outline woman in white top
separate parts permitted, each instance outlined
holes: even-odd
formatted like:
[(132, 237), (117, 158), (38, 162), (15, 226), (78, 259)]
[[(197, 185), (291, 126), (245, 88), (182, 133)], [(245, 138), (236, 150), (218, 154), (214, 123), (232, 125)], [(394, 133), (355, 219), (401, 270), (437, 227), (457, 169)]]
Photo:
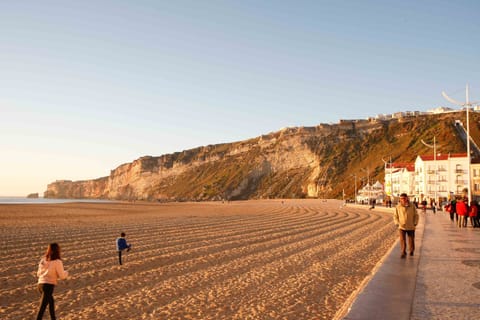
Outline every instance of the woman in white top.
[(65, 271), (63, 265), (60, 255), (60, 246), (56, 243), (51, 243), (48, 247), (45, 255), (41, 260), (38, 267), (37, 276), (39, 277), (38, 284), (38, 289), (42, 295), (39, 310), (37, 316), (37, 320), (41, 320), (48, 304), (49, 307), (50, 319), (56, 320), (55, 313), (53, 294), (54, 287), (57, 283), (58, 279), (64, 279), (68, 276), (68, 272)]

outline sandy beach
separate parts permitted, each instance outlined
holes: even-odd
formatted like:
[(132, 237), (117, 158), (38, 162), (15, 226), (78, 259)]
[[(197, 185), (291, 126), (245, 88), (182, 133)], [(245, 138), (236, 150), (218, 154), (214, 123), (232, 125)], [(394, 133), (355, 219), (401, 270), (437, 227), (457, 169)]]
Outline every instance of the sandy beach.
[[(302, 200), (264, 200), (258, 201), (191, 203), (91, 203), (0, 205), (0, 241), (2, 245), (0, 260), (0, 319), (34, 319), (40, 298), (36, 288), (36, 272), (39, 261), (49, 242), (59, 242), (65, 267), (71, 276), (60, 282), (54, 293), (58, 319), (326, 319), (332, 319), (352, 293), (357, 289), (395, 242), (396, 234), (391, 215), (384, 212), (353, 207), (342, 207), (340, 201)], [(126, 232), (128, 241), (133, 244), (132, 250), (124, 255), (124, 265), (119, 266), (114, 241), (121, 231)]]

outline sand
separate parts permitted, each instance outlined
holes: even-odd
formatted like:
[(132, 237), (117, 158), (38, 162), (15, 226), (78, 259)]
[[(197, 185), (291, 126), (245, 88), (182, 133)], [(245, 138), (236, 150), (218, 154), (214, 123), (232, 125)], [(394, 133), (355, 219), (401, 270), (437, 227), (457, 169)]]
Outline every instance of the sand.
[[(40, 298), (36, 285), (36, 268), (49, 242), (58, 242), (61, 246), (64, 265), (71, 276), (57, 285), (54, 292), (57, 319), (332, 319), (348, 298), (371, 273), (396, 240), (396, 234), (390, 213), (341, 206), (340, 201), (302, 200), (266, 200), (255, 201), (192, 203), (117, 203), (109, 204), (83, 203), (28, 205), (0, 205), (0, 241), (2, 248), (0, 259), (0, 319), (34, 319)], [(132, 250), (124, 255), (124, 264), (120, 267), (115, 249), (115, 239), (121, 231), (126, 232), (128, 241), (133, 244)], [(47, 309), (44, 319), (49, 318)]]

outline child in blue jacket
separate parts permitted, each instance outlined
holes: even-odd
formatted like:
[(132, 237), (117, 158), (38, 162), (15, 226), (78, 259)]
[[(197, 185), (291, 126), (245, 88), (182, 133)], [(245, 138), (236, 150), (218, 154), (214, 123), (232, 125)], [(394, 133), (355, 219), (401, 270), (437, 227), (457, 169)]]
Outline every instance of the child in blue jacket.
[(122, 251), (126, 249), (128, 253), (129, 250), (130, 252), (131, 244), (128, 244), (125, 238), (126, 235), (123, 231), (120, 236), (116, 240), (116, 245), (118, 253), (119, 260), (119, 264), (122, 265)]

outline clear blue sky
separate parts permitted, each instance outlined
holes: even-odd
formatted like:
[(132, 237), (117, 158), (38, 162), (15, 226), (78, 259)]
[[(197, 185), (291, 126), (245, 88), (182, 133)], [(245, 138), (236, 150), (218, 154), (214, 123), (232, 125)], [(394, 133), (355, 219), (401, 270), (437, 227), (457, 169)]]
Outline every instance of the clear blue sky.
[(111, 169), (145, 155), (157, 156), (203, 145), (244, 140), (288, 126), (308, 126), (410, 110), (424, 111), (439, 106), (452, 106), (441, 97), (442, 89), (461, 100), (466, 83), (470, 83), (472, 100), (480, 99), (480, 4), (476, 1), (175, 1), (120, 0), (93, 1), (1, 1), (0, 9), (0, 196), (25, 195), (46, 190), (47, 184), (58, 179), (81, 180), (108, 176)]

